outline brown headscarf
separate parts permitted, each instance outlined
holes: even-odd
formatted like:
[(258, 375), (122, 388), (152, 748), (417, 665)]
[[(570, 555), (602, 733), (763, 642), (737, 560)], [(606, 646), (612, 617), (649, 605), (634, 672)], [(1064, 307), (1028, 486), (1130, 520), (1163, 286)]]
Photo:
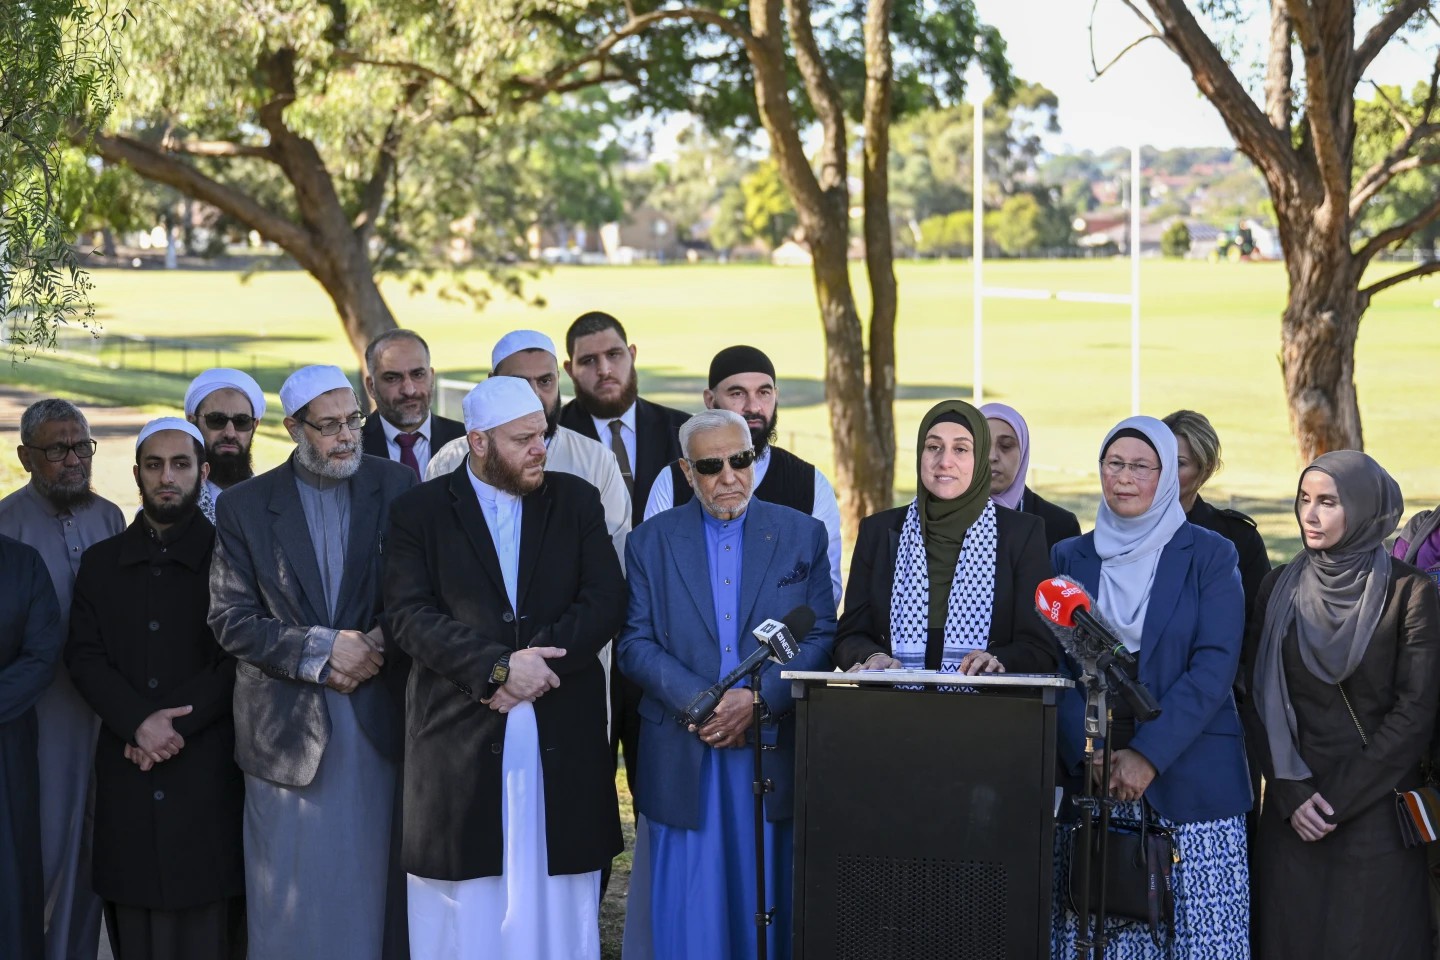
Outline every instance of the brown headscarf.
[[(1302, 662), (1315, 677), (1329, 684), (1341, 683), (1357, 670), (1383, 613), (1392, 559), (1383, 542), (1395, 530), (1403, 511), (1403, 498), (1398, 484), (1376, 461), (1360, 451), (1346, 450), (1322, 454), (1300, 476), (1316, 469), (1333, 477), (1344, 510), (1345, 532), (1335, 545), (1325, 550), (1302, 549), (1277, 578), (1268, 603), (1256, 665), (1255, 700), (1267, 735), (1277, 778), (1303, 781), (1312, 775), (1298, 751), (1296, 719), (1284, 673), (1281, 649), (1292, 623), (1296, 630)], [(1299, 491), (1297, 486), (1295, 513), (1299, 522)]]
[[(989, 499), (989, 456), (991, 440), (986, 417), (973, 406), (960, 400), (945, 400), (935, 405), (922, 419), (918, 432), (916, 457), (917, 505), (922, 537), (925, 545), (929, 582), (929, 624), (931, 628), (944, 628), (953, 578), (966, 533), (984, 510)], [(948, 500), (936, 498), (925, 487), (920, 475), (926, 437), (933, 426), (943, 420), (958, 421), (969, 431), (974, 440), (974, 470), (969, 487), (958, 497)]]

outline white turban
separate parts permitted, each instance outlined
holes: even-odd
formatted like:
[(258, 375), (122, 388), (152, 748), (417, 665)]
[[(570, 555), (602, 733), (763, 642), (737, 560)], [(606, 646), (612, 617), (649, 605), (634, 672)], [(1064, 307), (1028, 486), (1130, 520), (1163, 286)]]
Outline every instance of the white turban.
[(187, 390), (184, 401), (184, 408), (186, 416), (192, 416), (204, 399), (216, 390), (228, 388), (236, 390), (246, 395), (252, 407), (252, 414), (257, 420), (263, 418), (266, 408), (265, 396), (258, 384), (250, 375), (241, 370), (230, 368), (212, 368), (203, 372), (192, 381)]
[(527, 380), (508, 376), (492, 376), (473, 388), (464, 398), (462, 406), (466, 431), (485, 430), (516, 420), (533, 413), (544, 413), (542, 404)]
[(536, 349), (545, 351), (557, 357), (554, 342), (545, 334), (532, 330), (517, 330), (506, 334), (497, 343), (492, 351), (491, 371), (495, 370), (505, 359), (521, 351)]
[(353, 385), (340, 367), (331, 365), (313, 365), (300, 368), (290, 375), (280, 389), (280, 396), (286, 416), (290, 416), (322, 394), (339, 389), (354, 389)]
[(204, 440), (197, 427), (185, 419), (177, 417), (162, 417), (150, 421), (141, 430), (136, 441), (137, 451), (149, 437), (156, 433), (170, 430), (179, 431), (187, 434), (204, 447)]

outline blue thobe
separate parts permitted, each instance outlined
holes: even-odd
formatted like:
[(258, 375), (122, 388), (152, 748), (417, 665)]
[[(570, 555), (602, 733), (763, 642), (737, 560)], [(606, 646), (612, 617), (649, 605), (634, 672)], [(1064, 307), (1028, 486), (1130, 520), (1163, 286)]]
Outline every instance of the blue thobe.
[[(751, 748), (712, 749), (707, 745), (702, 765), (700, 829), (686, 830), (649, 820), (651, 877), (650, 890), (654, 957), (693, 960), (740, 960), (756, 956), (753, 784), (754, 772)], [(709, 575), (720, 646), (719, 678), (735, 668), (754, 643), (741, 640), (740, 594), (744, 517), (722, 522), (705, 513), (704, 524)], [(789, 960), (791, 953), (792, 828), (790, 822), (764, 824), (768, 902), (776, 911), (768, 933), (768, 957)]]

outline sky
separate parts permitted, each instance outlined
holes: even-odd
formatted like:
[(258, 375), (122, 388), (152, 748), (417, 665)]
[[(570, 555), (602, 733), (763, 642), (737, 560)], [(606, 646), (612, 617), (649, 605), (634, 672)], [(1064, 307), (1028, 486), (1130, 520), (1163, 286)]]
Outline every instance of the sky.
[[(981, 19), (1000, 29), (1016, 76), (1045, 85), (1059, 95), (1061, 134), (1052, 148), (1095, 149), (1131, 145), (1137, 140), (1162, 148), (1181, 146), (1233, 146), (1233, 141), (1213, 107), (1198, 94), (1189, 73), (1176, 55), (1156, 39), (1144, 41), (1096, 81), (1091, 79), (1089, 24), (1093, 0), (975, 0)], [(1409, 45), (1392, 42), (1373, 66), (1366, 79), (1409, 86), (1428, 77), (1433, 62), (1434, 34)], [(1121, 0), (1099, 0), (1095, 13), (1096, 58), (1101, 65), (1148, 30)], [(1259, 61), (1269, 18), (1263, 13), (1239, 33), (1248, 55)], [(1370, 18), (1362, 14), (1356, 30), (1362, 35)], [(1269, 5), (1256, 2), (1244, 4), (1264, 12)]]

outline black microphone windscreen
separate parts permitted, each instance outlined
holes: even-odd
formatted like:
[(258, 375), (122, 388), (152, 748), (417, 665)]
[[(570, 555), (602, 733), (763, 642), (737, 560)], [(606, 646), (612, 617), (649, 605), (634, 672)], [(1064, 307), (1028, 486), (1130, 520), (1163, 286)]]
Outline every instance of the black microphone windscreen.
[(816, 613), (810, 606), (801, 604), (784, 616), (782, 621), (797, 643), (805, 637), (814, 627), (817, 617)]

